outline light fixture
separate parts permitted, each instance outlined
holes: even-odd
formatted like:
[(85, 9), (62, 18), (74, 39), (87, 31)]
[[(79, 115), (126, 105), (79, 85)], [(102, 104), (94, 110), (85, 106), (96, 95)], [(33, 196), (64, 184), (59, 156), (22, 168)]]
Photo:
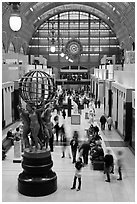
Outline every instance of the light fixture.
[(115, 7), (113, 7), (113, 11), (115, 11)]
[(34, 12), (33, 11), (33, 8), (31, 7), (30, 6), (30, 11)]
[(64, 57), (65, 55), (62, 51), (60, 55), (62, 57)]
[(129, 38), (133, 40), (132, 36), (129, 34)]
[(66, 60), (70, 59), (68, 57), (68, 56), (66, 56)]
[(60, 56), (63, 57), (65, 56), (63, 48), (63, 38), (62, 40), (62, 45), (61, 52)]
[(73, 63), (73, 60), (69, 58), (68, 61)]
[(55, 22), (53, 22), (55, 21), (51, 22), (52, 26), (51, 33), (51, 40), (50, 51), (53, 53), (55, 53), (56, 49), (55, 44), (55, 31), (54, 26)]
[(53, 53), (55, 53), (56, 49), (54, 44), (53, 43), (50, 47), (50, 51)]
[(16, 32), (20, 30), (22, 25), (22, 20), (20, 16), (20, 12), (19, 9), (20, 3), (18, 2), (12, 2), (8, 4), (11, 5), (12, 5), (12, 9), (10, 18), (9, 19), (9, 23), (11, 30), (15, 31)]

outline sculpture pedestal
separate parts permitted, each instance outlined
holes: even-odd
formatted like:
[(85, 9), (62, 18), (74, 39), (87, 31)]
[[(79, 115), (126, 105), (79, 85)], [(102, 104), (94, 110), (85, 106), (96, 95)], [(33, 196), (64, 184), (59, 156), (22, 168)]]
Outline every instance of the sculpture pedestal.
[(52, 171), (51, 167), (53, 166), (53, 162), (52, 162), (50, 150), (39, 150), (36, 152), (30, 152), (30, 150), (26, 148), (24, 151), (22, 165), (23, 169), (24, 169), (22, 173), (19, 174), (18, 181), (18, 191), (22, 194), (28, 196), (35, 196), (35, 197), (39, 196), (43, 196), (48, 195), (56, 191), (57, 189), (57, 178), (56, 173)]

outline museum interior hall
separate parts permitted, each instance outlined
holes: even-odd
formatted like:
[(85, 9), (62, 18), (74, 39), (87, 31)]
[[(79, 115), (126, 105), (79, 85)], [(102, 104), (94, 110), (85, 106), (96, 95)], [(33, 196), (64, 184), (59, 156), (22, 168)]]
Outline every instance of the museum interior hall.
[(32, 2), (7, 2), (1, 1), (2, 21), (2, 90), (1, 94), (2, 122), (2, 177), (1, 188), (2, 202), (136, 202), (135, 191), (135, 1), (100, 2), (94, 1), (83, 2), (73, 1), (48, 2), (44, 1)]

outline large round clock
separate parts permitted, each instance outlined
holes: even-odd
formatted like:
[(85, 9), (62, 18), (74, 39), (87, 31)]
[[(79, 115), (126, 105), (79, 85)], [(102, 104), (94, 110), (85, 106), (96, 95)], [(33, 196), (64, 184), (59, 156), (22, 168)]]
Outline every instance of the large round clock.
[(79, 56), (80, 56), (80, 55), (82, 51), (82, 46), (79, 40), (75, 39), (71, 39), (73, 40), (68, 41), (65, 48), (66, 54), (71, 57), (75, 58)]

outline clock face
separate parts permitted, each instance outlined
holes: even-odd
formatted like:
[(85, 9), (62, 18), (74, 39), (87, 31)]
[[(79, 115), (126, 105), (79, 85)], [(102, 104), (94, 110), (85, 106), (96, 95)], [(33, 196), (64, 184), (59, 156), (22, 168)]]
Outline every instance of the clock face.
[(72, 42), (71, 44), (70, 42), (69, 49), (70, 53), (76, 55), (74, 54), (78, 54), (80, 49), (79, 43), (78, 45), (76, 42)]
[(82, 46), (79, 40), (74, 39), (74, 40), (67, 41), (69, 42), (66, 44), (66, 50), (67, 54), (74, 57), (78, 57), (81, 53), (82, 50)]

